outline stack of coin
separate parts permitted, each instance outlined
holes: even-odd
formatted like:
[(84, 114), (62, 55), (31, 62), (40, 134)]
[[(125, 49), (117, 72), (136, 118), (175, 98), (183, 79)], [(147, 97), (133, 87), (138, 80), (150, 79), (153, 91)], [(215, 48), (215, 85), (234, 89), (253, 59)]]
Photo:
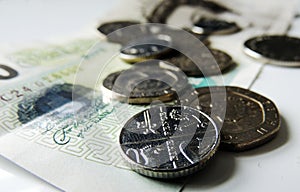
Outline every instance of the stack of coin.
[[(120, 134), (119, 142), (121, 154), (133, 170), (141, 174), (152, 177), (165, 179), (185, 176), (191, 174), (205, 166), (218, 149), (219, 143), (221, 149), (238, 152), (248, 150), (264, 144), (273, 138), (278, 133), (280, 126), (280, 116), (275, 104), (270, 100), (263, 96), (244, 88), (227, 86), (223, 87), (206, 87), (195, 89), (188, 83), (188, 77), (204, 77), (203, 70), (206, 76), (218, 75), (231, 69), (235, 64), (234, 59), (223, 51), (209, 48), (212, 54), (208, 55), (199, 50), (197, 56), (202, 62), (199, 67), (189, 57), (171, 48), (173, 44), (171, 36), (161, 33), (161, 29), (153, 28), (142, 25), (138, 27), (136, 31), (123, 33), (119, 29), (139, 23), (132, 21), (119, 21), (104, 24), (98, 28), (101, 33), (107, 35), (107, 40), (121, 44), (120, 58), (127, 63), (133, 64), (130, 69), (115, 72), (107, 76), (103, 82), (102, 89), (107, 101), (114, 100), (131, 104), (150, 104), (157, 100), (167, 103), (153, 106), (133, 116), (123, 127)], [(251, 39), (245, 43), (245, 52), (251, 56), (258, 58), (267, 58), (271, 60), (282, 60), (293, 66), (298, 65), (299, 57), (295, 52), (299, 46), (298, 40), (274, 36), (272, 37), (259, 37)], [(194, 26), (186, 30), (201, 40), (206, 40), (209, 36), (217, 34), (222, 35), (238, 32), (242, 30), (236, 23), (203, 16), (193, 21)], [(200, 1), (189, 0), (183, 1), (174, 1), (168, 0), (162, 2), (147, 20), (161, 23), (165, 23), (170, 15), (179, 4), (198, 5)], [(283, 56), (277, 55), (280, 45), (289, 46), (296, 50), (290, 51)], [(218, 65), (205, 61), (205, 57), (214, 57)], [(213, 5), (216, 9), (222, 12), (231, 10)], [(107, 33), (118, 30), (111, 35)], [(181, 45), (188, 46), (184, 41)], [(174, 33), (179, 32), (175, 28)]]
[[(278, 133), (280, 125), (280, 115), (274, 103), (269, 99), (250, 90), (237, 87), (225, 86), (226, 96), (226, 107), (217, 102), (213, 102), (211, 98), (213, 93), (215, 97), (219, 94), (224, 94), (224, 87), (206, 87), (195, 89), (198, 93), (198, 98), (199, 108), (208, 114), (212, 114), (212, 109), (219, 111), (225, 111), (225, 117), (221, 118), (217, 116), (212, 118), (215, 120), (216, 124), (222, 126), (221, 133), (221, 147), (226, 150), (235, 151), (242, 151), (256, 147), (265, 143), (274, 137)], [(191, 103), (196, 103), (190, 100), (188, 101), (179, 101), (178, 104), (191, 106)]]
[[(159, 178), (172, 178), (185, 176), (193, 173), (204, 167), (209, 160), (215, 153), (218, 147), (220, 138), (221, 144), (221, 149), (232, 151), (243, 151), (257, 147), (272, 139), (278, 133), (280, 125), (280, 117), (277, 109), (274, 103), (265, 97), (246, 89), (226, 86), (226, 103), (225, 105), (212, 101), (212, 94), (223, 94), (224, 87), (206, 87), (197, 89), (197, 97), (201, 110), (197, 109), (197, 106), (191, 107), (186, 106), (192, 104), (192, 100), (188, 103), (166, 106), (155, 106), (141, 112), (132, 117), (123, 127), (120, 136), (120, 141), (121, 153), (132, 169), (141, 174), (152, 177)], [(211, 110), (225, 111), (225, 117), (214, 116)]]

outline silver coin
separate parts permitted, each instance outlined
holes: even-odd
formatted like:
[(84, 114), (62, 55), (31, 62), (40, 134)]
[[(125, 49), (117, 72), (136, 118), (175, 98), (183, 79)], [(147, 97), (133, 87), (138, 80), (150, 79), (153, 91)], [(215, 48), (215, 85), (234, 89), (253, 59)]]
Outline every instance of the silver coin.
[(189, 107), (164, 106), (156, 106), (139, 113), (130, 119), (124, 126), (121, 131), (119, 141), (122, 155), (134, 171), (147, 176), (158, 178), (163, 178), (167, 179), (185, 176), (194, 173), (203, 167), (214, 154), (219, 144), (220, 137), (218, 129), (214, 122), (209, 116), (202, 112)]
[(273, 35), (271, 36), (260, 36), (252, 38), (248, 40), (244, 44), (244, 52), (248, 55), (260, 61), (269, 63), (270, 64), (285, 66), (300, 66), (300, 39), (295, 37), (281, 36)]
[(206, 35), (214, 34), (218, 34), (222, 35), (225, 34), (229, 34), (234, 33), (240, 31), (240, 27), (234, 22), (228, 22), (228, 21), (211, 18), (208, 18), (202, 17), (195, 22), (194, 21), (194, 25), (191, 30), (191, 31), (197, 34), (208, 34)]
[[(131, 24), (125, 27), (120, 28), (120, 29), (110, 33), (106, 35), (106, 37), (108, 41), (118, 43), (125, 46), (132, 45), (136, 45), (136, 41), (137, 42), (141, 41), (141, 43), (149, 43), (149, 39), (148, 41), (146, 40), (152, 37), (156, 40), (153, 41), (157, 41), (158, 37), (156, 36), (163, 36), (167, 29), (167, 31), (171, 31), (171, 28), (159, 26), (159, 25), (152, 24), (148, 24), (136, 23), (136, 25), (133, 21)], [(163, 38), (160, 39), (164, 40)], [(166, 42), (161, 42), (164, 43)]]
[(169, 36), (165, 35), (153, 35), (151, 36), (146, 36), (140, 39), (135, 40), (126, 45), (124, 45), (121, 49), (120, 54), (120, 58), (125, 61), (129, 63), (134, 63), (143, 61), (151, 59), (157, 59), (163, 55), (171, 51), (172, 49), (170, 48), (172, 44), (171, 39)]
[(134, 104), (145, 104), (150, 103), (156, 100), (159, 100), (164, 102), (173, 100), (176, 94), (181, 92), (188, 84), (187, 77), (182, 73), (180, 69), (174, 66), (161, 61), (155, 60), (150, 60), (140, 63), (136, 64), (131, 68), (127, 70), (122, 71), (111, 74), (103, 81), (102, 90), (104, 94), (107, 98), (129, 103)]

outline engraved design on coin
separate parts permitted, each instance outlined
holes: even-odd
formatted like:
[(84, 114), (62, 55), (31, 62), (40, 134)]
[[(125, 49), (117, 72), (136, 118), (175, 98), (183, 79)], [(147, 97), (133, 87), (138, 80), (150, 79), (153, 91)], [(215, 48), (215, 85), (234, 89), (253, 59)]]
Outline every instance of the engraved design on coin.
[(208, 35), (213, 34), (217, 34), (221, 35), (234, 33), (239, 31), (241, 30), (239, 26), (234, 22), (230, 22), (213, 18), (200, 17), (196, 22), (195, 20), (194, 25), (191, 30), (191, 31), (197, 34), (206, 34)]
[(174, 99), (176, 93), (178, 93), (188, 85), (188, 81), (186, 76), (182, 73), (180, 69), (174, 66), (168, 64), (162, 61), (154, 60), (150, 60), (140, 63), (136, 64), (130, 69), (110, 74), (103, 82), (102, 90), (107, 99), (114, 99), (123, 102), (127, 102), (133, 104), (146, 104), (156, 100), (164, 101), (170, 101)]
[(120, 58), (129, 63), (134, 63), (143, 61), (151, 59), (157, 59), (163, 55), (164, 55), (172, 50), (170, 47), (172, 42), (170, 37), (166, 35), (154, 35), (152, 36), (146, 36), (140, 39), (138, 39), (122, 47), (121, 50)]
[[(274, 103), (265, 97), (246, 89), (235, 87), (230, 87), (226, 87), (227, 97), (227, 104), (225, 117), (221, 131), (221, 146), (227, 150), (236, 151), (241, 151), (253, 148), (263, 144), (270, 140), (278, 133), (280, 126), (280, 115)], [(212, 108), (216, 108), (220, 111), (225, 109), (217, 103), (212, 103), (210, 98), (212, 93), (217, 95), (219, 91), (219, 87), (206, 87), (197, 89), (199, 96), (199, 101), (201, 108), (209, 114), (211, 109)], [(214, 117), (217, 124), (221, 122), (218, 117)]]
[(141, 174), (152, 177), (159, 178), (172, 178), (185, 176), (193, 173), (203, 167), (214, 154), (219, 144), (219, 132), (214, 122), (209, 116), (202, 112), (189, 107), (161, 106), (155, 106), (141, 112), (130, 119), (123, 127), (119, 138), (121, 153), (128, 162), (132, 169)]
[(261, 36), (252, 38), (248, 40), (244, 43), (244, 52), (251, 57), (272, 64), (284, 66), (300, 66), (300, 56), (299, 52), (300, 48), (300, 40), (299, 38), (284, 36), (279, 36), (273, 35), (275, 36)]
[(204, 53), (199, 53), (199, 58), (204, 58), (211, 57), (211, 55), (215, 58), (217, 65), (212, 61), (208, 60), (202, 60), (208, 62), (202, 62), (201, 65), (201, 69), (200, 71), (199, 67), (194, 64), (189, 58), (184, 55), (179, 53), (165, 60), (178, 67), (183, 71), (186, 75), (191, 76), (203, 77), (204, 76), (201, 70), (206, 70), (206, 75), (209, 76), (216, 75), (220, 73), (221, 72), (219, 71), (224, 72), (231, 67), (232, 67), (236, 64), (235, 63), (231, 57), (229, 55), (222, 51), (214, 49), (210, 49), (211, 53), (211, 54)]

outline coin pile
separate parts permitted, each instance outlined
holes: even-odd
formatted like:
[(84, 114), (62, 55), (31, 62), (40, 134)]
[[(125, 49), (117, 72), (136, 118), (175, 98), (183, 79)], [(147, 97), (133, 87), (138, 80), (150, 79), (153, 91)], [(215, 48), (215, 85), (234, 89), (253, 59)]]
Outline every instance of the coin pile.
[[(107, 76), (103, 82), (102, 90), (105, 96), (111, 99), (132, 104), (150, 104), (154, 101), (169, 102), (165, 105), (155, 105), (133, 116), (123, 127), (120, 134), (119, 141), (122, 156), (136, 172), (148, 176), (158, 178), (174, 178), (188, 175), (202, 168), (213, 157), (220, 144), (220, 149), (232, 151), (244, 151), (260, 146), (275, 137), (280, 127), (280, 115), (274, 103), (269, 99), (248, 89), (228, 86), (222, 87), (205, 87), (193, 89), (186, 77), (204, 77), (201, 69), (187, 56), (171, 48), (173, 42), (169, 35), (145, 32), (140, 26), (140, 32), (145, 34), (140, 38), (136, 38), (131, 34), (122, 34), (122, 30), (111, 36), (107, 33), (139, 23), (134, 21), (117, 21), (103, 24), (97, 29), (106, 36), (108, 41), (120, 43), (122, 47), (120, 51), (120, 59), (132, 65), (130, 69), (113, 73)], [(245, 42), (245, 53), (256, 58), (266, 58), (277, 63), (293, 66), (299, 65), (299, 39), (283, 36), (265, 36), (253, 38)], [(205, 42), (210, 35), (235, 33), (243, 30), (236, 23), (212, 18), (201, 17), (194, 21), (194, 26), (190, 29), (184, 29)], [(217, 5), (203, 5), (206, 1), (187, 1), (180, 2), (163, 1), (148, 18), (149, 22), (165, 23), (168, 17), (179, 3), (206, 6), (216, 12), (223, 12), (228, 10)], [(204, 75), (211, 76), (216, 75), (220, 72), (225, 73), (235, 66), (235, 62), (231, 56), (220, 50), (209, 48), (217, 63), (217, 68), (211, 63), (202, 61), (201, 68), (209, 72)], [(197, 56), (202, 59), (208, 56), (200, 51)], [(290, 47), (285, 54), (277, 50), (285, 50), (286, 47)], [(213, 97), (223, 98), (216, 101)]]

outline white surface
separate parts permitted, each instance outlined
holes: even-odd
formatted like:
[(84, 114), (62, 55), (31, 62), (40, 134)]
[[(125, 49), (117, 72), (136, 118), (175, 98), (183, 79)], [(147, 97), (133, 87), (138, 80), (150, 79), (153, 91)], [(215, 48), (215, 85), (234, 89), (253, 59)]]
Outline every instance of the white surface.
[[(300, 104), (299, 100), (300, 94), (299, 84), (300, 80), (300, 68), (285, 68), (268, 65), (263, 70), (259, 77), (252, 86), (252, 90), (262, 94), (273, 100), (277, 105), (283, 118), (282, 128), (277, 138), (260, 149), (238, 154), (221, 152), (217, 157), (215, 161), (209, 165), (199, 177), (195, 177), (184, 189), (188, 191), (197, 191), (207, 189), (215, 191), (299, 191), (300, 171), (300, 128), (299, 130), (300, 121), (299, 114)], [(30, 0), (10, 1), (2, 0), (0, 3), (0, 23), (1, 29), (0, 44), (4, 45), (17, 44), (29, 44), (33, 42), (43, 41), (62, 36), (79, 34), (81, 30), (105, 13), (97, 10), (104, 10), (114, 5), (114, 1), (97, 0), (79, 1), (46, 1)], [(57, 191), (54, 187), (44, 182), (10, 162), (0, 157), (0, 191)], [(293, 35), (300, 37), (300, 19), (298, 19), (290, 33)]]

